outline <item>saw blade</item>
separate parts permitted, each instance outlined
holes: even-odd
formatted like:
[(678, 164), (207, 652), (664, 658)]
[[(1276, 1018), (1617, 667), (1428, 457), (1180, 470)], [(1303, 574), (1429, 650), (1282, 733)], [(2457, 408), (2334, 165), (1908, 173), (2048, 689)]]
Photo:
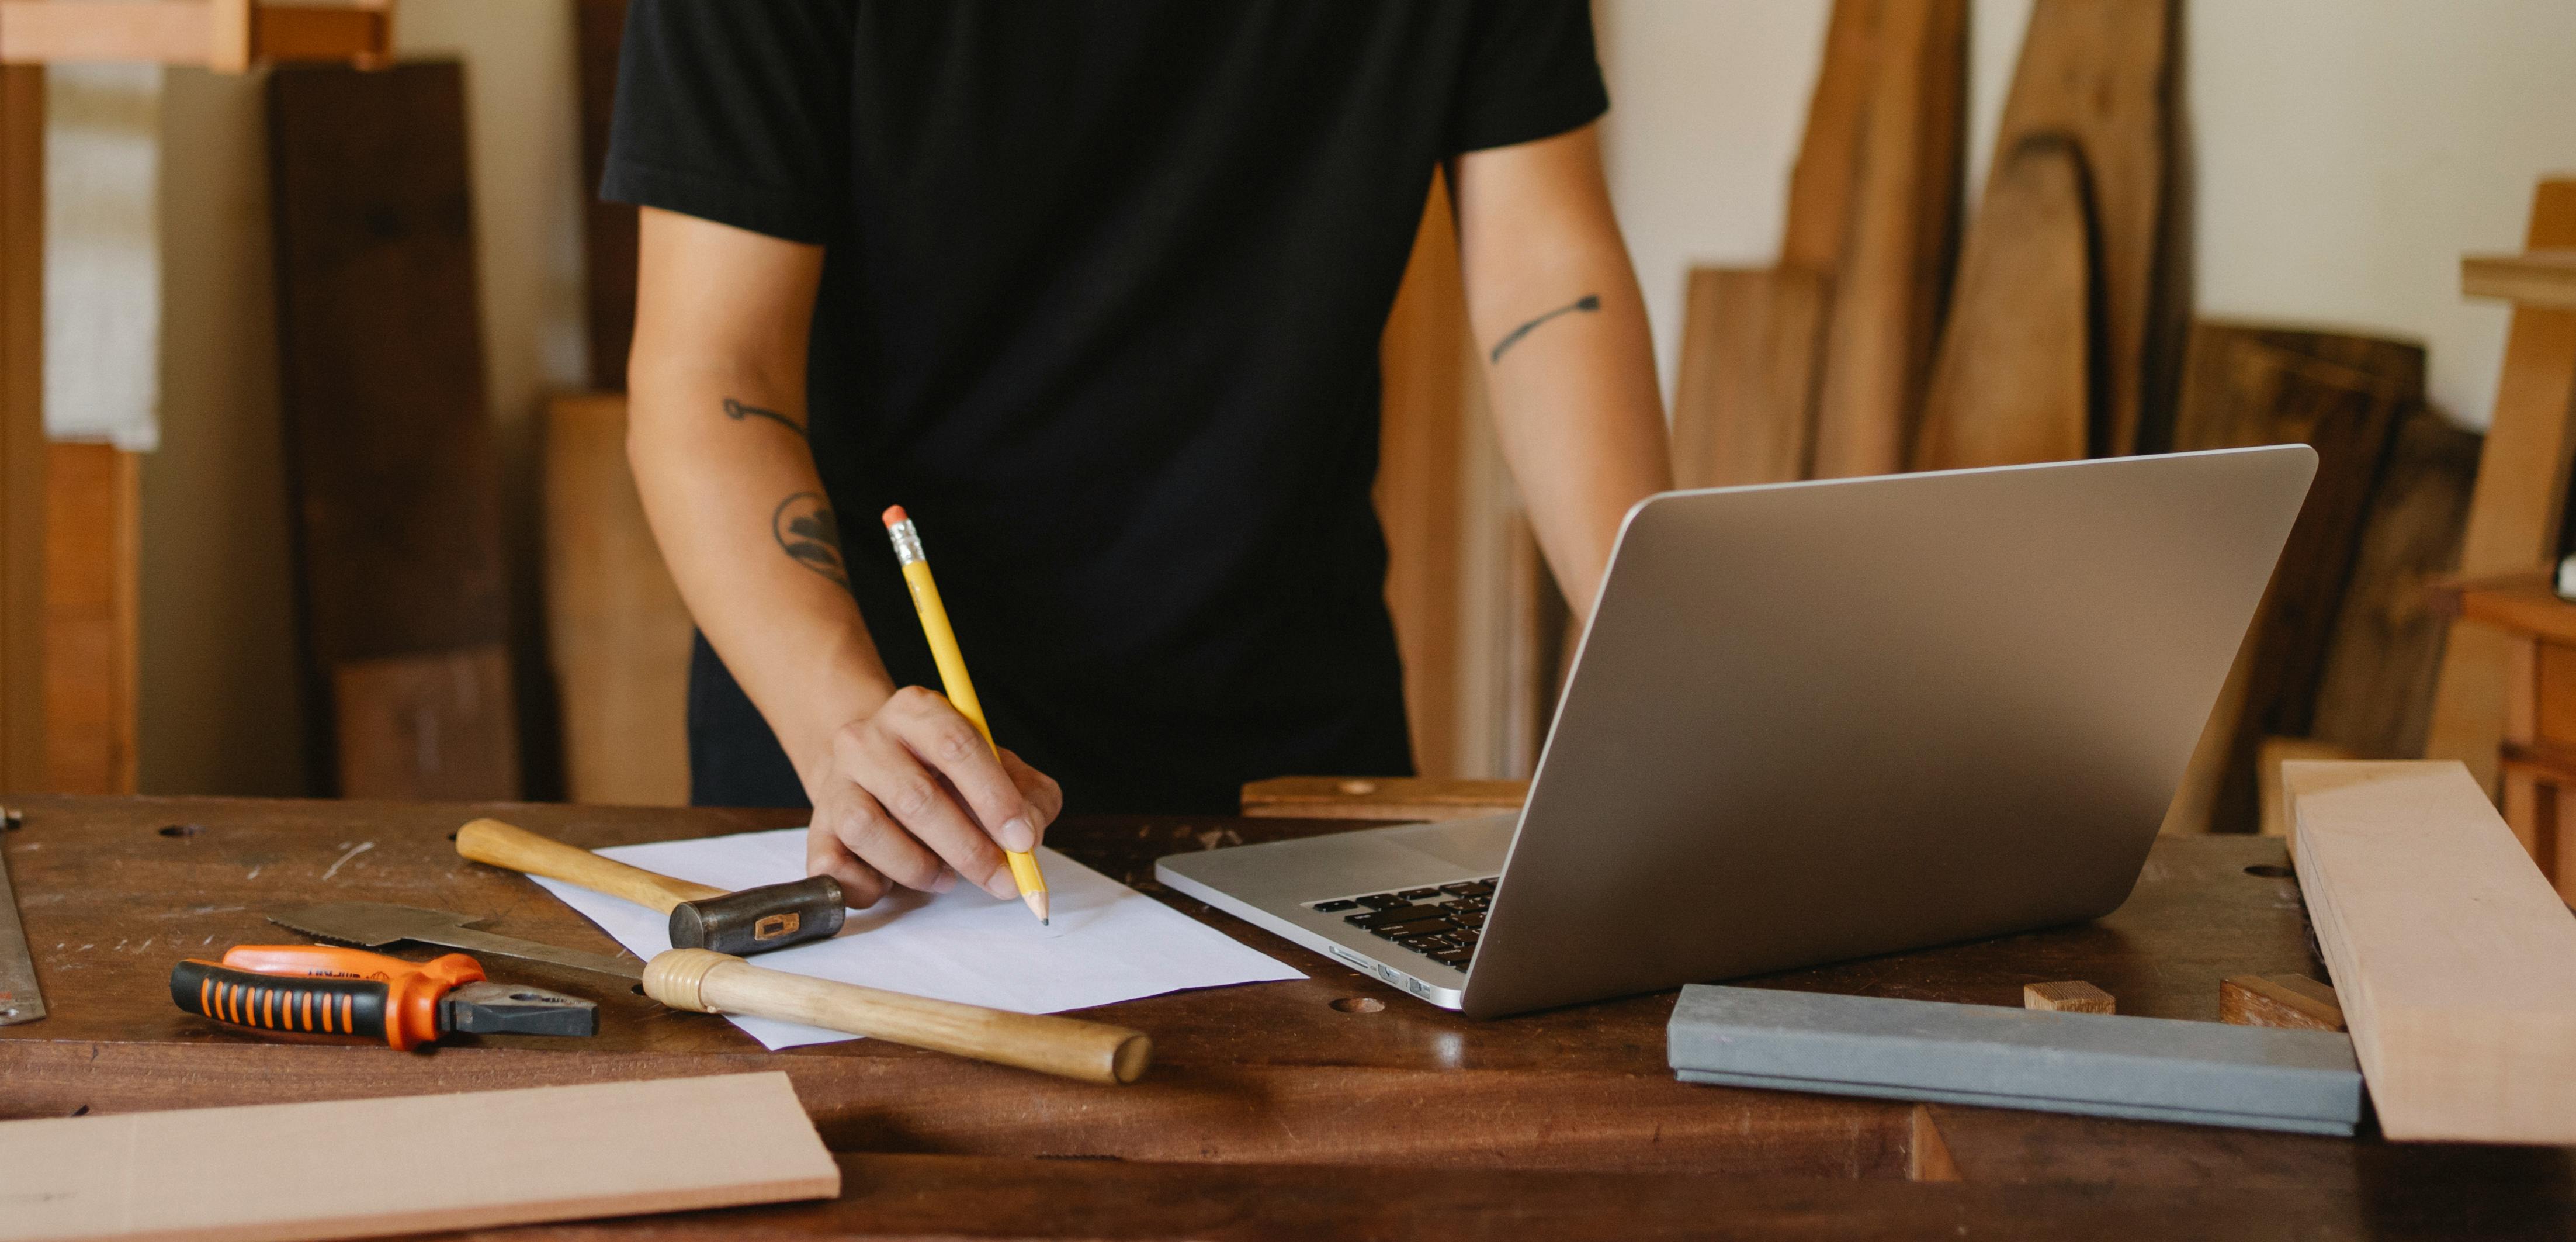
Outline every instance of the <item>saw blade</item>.
[(48, 1015), (38, 983), (30, 948), (26, 941), (5, 859), (5, 848), (0, 848), (0, 1026), (36, 1021)]
[(484, 954), (515, 958), (617, 977), (631, 982), (641, 980), (642, 961), (561, 948), (553, 945), (480, 931), (465, 925), (476, 920), (451, 912), (367, 902), (336, 902), (268, 913), (269, 922), (327, 941), (374, 948), (404, 940)]

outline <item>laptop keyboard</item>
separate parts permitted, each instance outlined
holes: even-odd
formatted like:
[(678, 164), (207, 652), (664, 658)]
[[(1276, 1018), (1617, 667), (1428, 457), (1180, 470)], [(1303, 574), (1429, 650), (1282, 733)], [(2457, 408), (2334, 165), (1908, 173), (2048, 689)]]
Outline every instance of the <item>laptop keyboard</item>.
[(1306, 903), (1317, 913), (1341, 914), (1345, 922), (1455, 969), (1466, 971), (1473, 957), (1498, 876), (1431, 887), (1424, 887)]

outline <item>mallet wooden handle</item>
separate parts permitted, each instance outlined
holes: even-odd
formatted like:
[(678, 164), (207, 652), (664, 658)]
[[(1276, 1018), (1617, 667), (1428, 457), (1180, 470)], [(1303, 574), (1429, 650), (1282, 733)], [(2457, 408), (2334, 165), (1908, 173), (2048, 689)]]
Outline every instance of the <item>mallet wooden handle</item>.
[(1151, 1038), (1135, 1030), (1071, 1018), (1022, 1014), (818, 979), (754, 966), (735, 957), (698, 949), (673, 949), (654, 956), (643, 969), (643, 988), (648, 996), (672, 1008), (763, 1017), (825, 1028), (1096, 1083), (1116, 1084), (1136, 1081), (1151, 1060)]
[(529, 874), (561, 880), (590, 890), (626, 899), (668, 915), (678, 903), (724, 896), (727, 891), (661, 875), (606, 858), (494, 819), (480, 818), (463, 825), (456, 837), (457, 853), (468, 859)]

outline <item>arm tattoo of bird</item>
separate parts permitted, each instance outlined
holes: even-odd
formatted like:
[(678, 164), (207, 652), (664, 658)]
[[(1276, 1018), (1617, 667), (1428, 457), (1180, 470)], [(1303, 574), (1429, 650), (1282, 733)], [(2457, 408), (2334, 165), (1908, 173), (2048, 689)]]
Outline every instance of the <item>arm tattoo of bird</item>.
[(773, 514), (773, 535), (785, 554), (802, 566), (844, 587), (850, 586), (836, 519), (827, 499), (819, 492), (798, 492), (780, 502)]

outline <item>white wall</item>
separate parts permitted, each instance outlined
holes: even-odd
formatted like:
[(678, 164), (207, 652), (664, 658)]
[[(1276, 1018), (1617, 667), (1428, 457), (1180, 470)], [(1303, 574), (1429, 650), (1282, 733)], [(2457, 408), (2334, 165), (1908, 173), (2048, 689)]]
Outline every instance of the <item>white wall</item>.
[[(2462, 251), (2519, 249), (2532, 183), (2545, 173), (2576, 171), (2576, 4), (2565, 0), (2204, 0), (2186, 6), (2182, 106), (2196, 184), (2198, 314), (2283, 321), (2420, 340), (2429, 345), (2433, 402), (2464, 423), (2483, 427), (2491, 404), (2507, 313), (2458, 297), (2456, 261)], [(1819, 55), (1827, 0), (1595, 0), (1613, 106), (1604, 135), (1612, 186), (1652, 314), (1668, 393), (1672, 380), (1684, 274), (1692, 263), (1762, 263), (1775, 255), (1787, 177)], [(2031, 0), (1973, 0), (1970, 188), (1981, 180)]]

